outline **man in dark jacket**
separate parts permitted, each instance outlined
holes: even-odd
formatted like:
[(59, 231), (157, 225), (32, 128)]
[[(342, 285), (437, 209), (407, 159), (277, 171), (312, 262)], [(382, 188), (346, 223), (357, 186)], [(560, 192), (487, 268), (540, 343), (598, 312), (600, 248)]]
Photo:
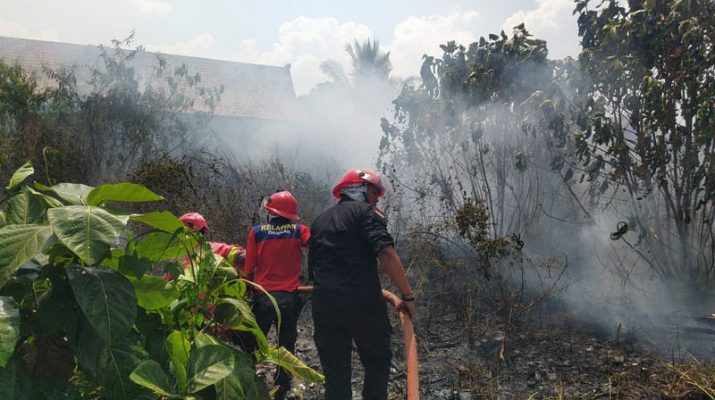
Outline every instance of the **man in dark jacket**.
[(363, 400), (386, 400), (391, 358), (390, 340), (391, 330), (377, 270), (377, 259), (401, 294), (403, 298), (397, 309), (405, 310), (413, 320), (416, 316), (415, 299), (394, 246), (393, 239), (387, 230), (384, 214), (374, 206), (385, 191), (379, 175), (371, 171), (355, 169), (347, 172), (333, 190), (333, 195), (340, 201), (316, 217), (311, 226), (311, 239), (309, 247), (309, 267), (314, 286), (312, 309), (314, 325), (314, 337), (325, 376), (325, 400), (344, 400), (352, 398), (351, 379), (351, 361), (352, 341), (356, 344), (365, 372)]

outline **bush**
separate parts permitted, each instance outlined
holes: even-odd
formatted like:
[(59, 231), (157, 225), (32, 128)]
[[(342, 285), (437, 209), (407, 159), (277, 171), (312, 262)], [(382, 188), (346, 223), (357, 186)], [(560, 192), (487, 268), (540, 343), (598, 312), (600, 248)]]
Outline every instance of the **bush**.
[[(28, 162), (11, 177), (0, 220), (0, 382), (0, 398), (61, 398), (96, 397), (110, 399), (166, 398), (204, 398), (269, 399), (266, 387), (255, 375), (253, 358), (232, 346), (227, 335), (231, 330), (247, 331), (255, 336), (259, 345), (255, 361), (275, 362), (300, 378), (315, 382), (322, 381), (322, 376), (308, 368), (284, 349), (270, 346), (257, 324), (245, 299), (246, 283), (238, 278), (235, 269), (222, 258), (213, 254), (204, 236), (187, 230), (173, 214), (167, 212), (129, 213), (117, 209), (115, 204), (159, 201), (163, 198), (138, 184), (124, 183), (91, 186), (61, 183), (50, 187), (37, 183), (30, 185), (23, 184), (35, 171)], [(146, 231), (139, 235), (126, 227), (129, 221), (144, 225)], [(158, 266), (173, 276), (168, 281), (150, 273)]]

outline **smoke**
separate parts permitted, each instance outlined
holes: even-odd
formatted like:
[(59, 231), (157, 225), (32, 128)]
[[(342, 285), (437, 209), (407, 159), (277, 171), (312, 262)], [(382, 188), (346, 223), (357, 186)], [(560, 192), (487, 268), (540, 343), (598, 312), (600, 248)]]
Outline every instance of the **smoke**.
[(274, 159), (279, 160), (288, 167), (305, 172), (317, 179), (324, 180), (330, 185), (349, 167), (374, 168), (382, 133), (379, 120), (391, 112), (391, 103), (399, 91), (399, 83), (376, 76), (353, 77), (347, 74), (346, 79), (342, 81), (321, 83), (306, 95), (288, 99), (278, 99), (265, 110), (281, 117), (281, 119), (265, 118), (233, 118), (215, 117), (212, 125), (218, 149), (231, 152), (237, 161), (253, 163)]
[(315, 147), (323, 149), (326, 154), (338, 155), (343, 168), (359, 167), (364, 168), (374, 168), (382, 132), (380, 126), (380, 118), (389, 114), (391, 102), (397, 94), (397, 85), (382, 81), (377, 78), (368, 78), (351, 86), (336, 84), (326, 84), (320, 86), (300, 100), (309, 118), (309, 140), (315, 143)]
[[(441, 229), (454, 215), (467, 198), (485, 199), (489, 209), (495, 234), (502, 237), (517, 233), (524, 242), (524, 254), (536, 264), (557, 261), (569, 265), (558, 297), (583, 320), (597, 323), (606, 332), (635, 332), (661, 344), (663, 349), (672, 346), (679, 332), (671, 327), (687, 325), (689, 316), (707, 311), (708, 304), (699, 304), (692, 299), (671, 297), (668, 286), (654, 272), (647, 260), (660, 250), (640, 244), (645, 229), (632, 223), (637, 206), (627, 193), (611, 188), (603, 192), (594, 191), (588, 172), (574, 164), (555, 165), (557, 153), (548, 141), (555, 139), (534, 134), (524, 122), (533, 122), (529, 101), (543, 103), (542, 99), (532, 97), (536, 88), (547, 79), (539, 65), (523, 65), (518, 75), (510, 76), (512, 102), (488, 101), (476, 107), (424, 91), (421, 82), (400, 83), (376, 77), (321, 83), (306, 95), (276, 103), (259, 102), (266, 115), (240, 118), (214, 117), (210, 126), (213, 136), (201, 138), (201, 145), (212, 146), (220, 154), (230, 153), (238, 165), (278, 160), (287, 168), (309, 174), (312, 180), (331, 185), (345, 169), (353, 167), (374, 168), (379, 151), (383, 151), (381, 166), (395, 168), (391, 171), (396, 193), (389, 194), (390, 220), (404, 232), (415, 227)], [(394, 120), (393, 100), (423, 100), (429, 111), (429, 121)], [(410, 134), (400, 138), (383, 131), (382, 117)], [(534, 292), (551, 282), (527, 273), (528, 283)], [(564, 85), (561, 91), (564, 103), (576, 103), (575, 92)], [(612, 237), (621, 223), (629, 224), (628, 230)], [(417, 128), (408, 124), (420, 122), (429, 125)], [(654, 195), (644, 201), (658, 203), (658, 197)], [(288, 117), (271, 119), (270, 112)], [(665, 219), (667, 215), (656, 213), (653, 218)], [(662, 210), (662, 205), (652, 204), (653, 209)], [(702, 345), (702, 336), (693, 342)], [(681, 318), (683, 309), (689, 314)]]
[[(533, 265), (568, 265), (566, 274), (560, 277), (558, 299), (583, 321), (599, 326), (607, 334), (630, 334), (656, 342), (664, 351), (674, 346), (676, 331), (672, 328), (687, 323), (677, 317), (682, 310), (695, 310), (690, 303), (664, 295), (667, 287), (633, 248), (640, 233), (633, 223), (633, 204), (627, 193), (612, 190), (596, 194), (587, 171), (575, 164), (554, 167), (556, 151), (547, 144), (547, 138), (524, 130), (524, 121), (529, 120), (531, 111), (526, 105), (538, 84), (546, 79), (540, 67), (533, 65), (521, 69), (520, 75), (510, 79), (523, 85), (523, 91), (511, 93), (514, 103), (488, 102), (477, 108), (436, 101), (440, 111), (432, 116), (440, 121), (429, 128), (434, 134), (413, 137), (424, 152), (418, 155), (409, 144), (395, 142), (381, 165), (394, 167), (395, 191), (389, 197), (390, 219), (404, 234), (414, 228), (440, 224), (450, 217), (466, 197), (487, 198), (497, 235), (519, 234), (524, 243), (524, 253)], [(350, 79), (346, 82), (325, 82), (298, 99), (301, 118), (297, 121), (254, 121), (230, 126), (222, 137), (221, 147), (232, 149), (238, 160), (257, 161), (276, 158), (288, 165), (331, 183), (348, 167), (374, 167), (383, 135), (379, 119), (384, 116), (394, 124), (392, 103), (403, 88), (397, 83), (378, 79), (360, 80)], [(532, 294), (550, 285), (548, 274), (539, 276), (527, 273), (525, 277)], [(573, 89), (560, 87), (564, 102), (576, 102)], [(611, 240), (620, 223), (629, 223), (630, 230)], [(407, 87), (416, 92), (422, 91), (421, 82), (408, 82)], [(520, 274), (511, 274), (511, 279), (520, 279)]]
[[(390, 208), (400, 220), (393, 224), (421, 229), (431, 226), (447, 235), (456, 213), (468, 198), (483, 199), (491, 215), (490, 226), (496, 236), (507, 237), (516, 233), (524, 242), (523, 253), (530, 263), (545, 271), (554, 264), (568, 264), (566, 275), (502, 273), (518, 285), (523, 276), (532, 294), (549, 288), (559, 278), (557, 298), (585, 323), (598, 325), (604, 333), (628, 335), (651, 342), (654, 347), (666, 352), (677, 347), (691, 351), (709, 349), (705, 344), (711, 337), (688, 334), (690, 326), (712, 306), (689, 296), (693, 289), (680, 291), (651, 265), (653, 258), (671, 250), (655, 247), (644, 239), (648, 232), (636, 223), (640, 207), (655, 210), (649, 217), (665, 222), (668, 217), (655, 194), (638, 204), (625, 189), (612, 184), (605, 186), (575, 159), (564, 160), (560, 154), (570, 146), (569, 141), (557, 145), (563, 138), (529, 127), (539, 123), (532, 118), (533, 107), (544, 109), (547, 97), (534, 95), (536, 89), (545, 91), (543, 69), (536, 63), (520, 69), (518, 75), (509, 76), (510, 102), (499, 99), (476, 104), (448, 95), (433, 96), (417, 85), (406, 91), (407, 95), (395, 103), (411, 111), (394, 120), (384, 134), (391, 140), (390, 149), (381, 160), (397, 183), (399, 194)], [(565, 86), (559, 89), (562, 104), (577, 104), (575, 91)], [(505, 260), (499, 268), (509, 268), (514, 260)], [(662, 240), (661, 247), (667, 246), (668, 240)]]
[[(518, 207), (508, 207), (504, 210), (506, 227), (501, 234), (520, 233), (525, 242), (524, 255), (544, 265), (553, 261), (553, 257), (562, 257), (568, 264), (567, 272), (559, 286), (564, 285), (555, 295), (580, 320), (590, 325), (599, 327), (606, 336), (613, 338), (619, 335), (652, 344), (652, 349), (667, 353), (674, 349), (702, 355), (712, 337), (690, 335), (686, 327), (695, 324), (695, 318), (711, 312), (701, 299), (695, 301), (682, 293), (692, 293), (692, 288), (680, 292), (656, 273), (649, 261), (654, 255), (646, 243), (639, 243), (643, 234), (634, 222), (633, 201), (624, 190), (612, 188), (602, 194), (594, 193), (593, 185), (588, 179), (564, 181), (563, 176), (550, 168), (551, 154), (537, 141), (525, 138), (522, 132), (506, 130), (495, 137), (484, 136), (492, 144), (513, 140), (516, 145), (511, 154), (523, 152), (528, 155), (528, 167), (537, 171), (529, 178), (529, 182), (539, 182), (538, 202), (523, 205), (534, 210), (536, 214), (532, 219)], [(550, 281), (527, 274), (527, 283), (535, 294), (549, 286)], [(514, 204), (519, 204), (516, 199), (532, 190), (533, 186), (516, 186), (507, 180), (507, 185), (515, 189)], [(497, 182), (497, 176), (489, 176), (490, 181)], [(506, 118), (496, 112), (494, 118)], [(628, 225), (627, 231), (617, 229)], [(575, 172), (577, 177), (585, 172)], [(666, 215), (659, 215), (665, 221)]]

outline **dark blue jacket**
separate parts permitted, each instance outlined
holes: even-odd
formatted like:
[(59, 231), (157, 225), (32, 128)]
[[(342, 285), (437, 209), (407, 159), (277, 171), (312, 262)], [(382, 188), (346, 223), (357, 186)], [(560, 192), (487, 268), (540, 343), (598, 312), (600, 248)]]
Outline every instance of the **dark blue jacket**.
[(314, 284), (313, 303), (312, 307), (316, 311), (368, 310), (385, 306), (377, 269), (377, 255), (382, 249), (394, 245), (393, 239), (387, 230), (386, 221), (383, 214), (368, 203), (344, 198), (335, 205), (324, 211), (316, 217), (311, 225), (311, 238), (309, 246), (309, 272)]

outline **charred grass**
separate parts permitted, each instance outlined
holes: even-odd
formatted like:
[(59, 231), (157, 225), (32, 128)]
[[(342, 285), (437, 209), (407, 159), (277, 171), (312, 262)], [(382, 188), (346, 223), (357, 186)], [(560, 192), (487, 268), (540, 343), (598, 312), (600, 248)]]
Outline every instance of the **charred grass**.
[(715, 365), (710, 361), (699, 361), (688, 354), (673, 352), (670, 357), (656, 351), (643, 339), (636, 337), (626, 339), (606, 334), (564, 313), (556, 313), (543, 307), (521, 321), (507, 342), (504, 361), (499, 359), (499, 350), (504, 339), (504, 322), (495, 299), (484, 296), (476, 302), (475, 318), (470, 326), (465, 326), (459, 316), (459, 309), (442, 315), (441, 323), (432, 325), (432, 330), (421, 330), (421, 388), (425, 399), (657, 399), (715, 399)]
[[(506, 344), (504, 360), (500, 360), (499, 353), (504, 337), (504, 319), (498, 305), (498, 299), (485, 292), (473, 293), (472, 302), (450, 301), (444, 296), (436, 296), (420, 302), (421, 317), (416, 326), (419, 343), (421, 398), (453, 400), (484, 399), (621, 399), (625, 400), (648, 399), (681, 400), (715, 399), (715, 363), (697, 360), (687, 353), (673, 353), (669, 356), (655, 351), (647, 341), (634, 337), (623, 338), (616, 332), (609, 335), (567, 314), (544, 305), (535, 310), (521, 321)], [(390, 388), (390, 399), (405, 399), (404, 354), (399, 322), (394, 318), (393, 348), (394, 356)], [(319, 368), (319, 361), (313, 344), (309, 305), (302, 313), (297, 354), (310, 365)], [(353, 391), (355, 400), (360, 398), (363, 371), (358, 358), (354, 357)], [(320, 386), (302, 387), (301, 396), (305, 399), (319, 399), (323, 397)], [(456, 308), (469, 303), (470, 310)]]

